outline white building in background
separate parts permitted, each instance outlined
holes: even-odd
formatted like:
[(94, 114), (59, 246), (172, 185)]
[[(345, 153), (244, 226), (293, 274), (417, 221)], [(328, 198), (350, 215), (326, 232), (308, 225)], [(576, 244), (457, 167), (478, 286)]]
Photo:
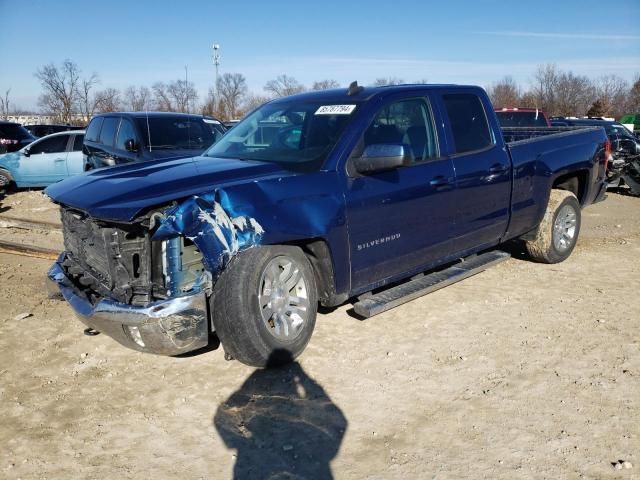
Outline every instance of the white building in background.
[[(23, 114), (19, 115), (10, 115), (4, 116), (4, 119), (11, 122), (19, 123), (23, 125), (46, 124), (52, 124), (61, 123), (54, 116), (42, 114)], [(73, 115), (73, 119), (82, 123), (84, 123), (84, 116), (77, 114)]]

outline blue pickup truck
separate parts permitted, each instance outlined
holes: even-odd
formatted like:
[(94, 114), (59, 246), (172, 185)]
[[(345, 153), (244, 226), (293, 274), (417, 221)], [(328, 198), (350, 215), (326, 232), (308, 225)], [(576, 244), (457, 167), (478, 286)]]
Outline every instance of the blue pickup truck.
[(608, 143), (603, 128), (540, 132), (519, 139), (517, 128), (503, 134), (486, 93), (476, 86), (414, 85), (362, 88), (354, 82), (349, 88), (301, 94), (272, 101), (255, 110), (201, 156), (95, 170), (50, 186), (45, 193), (61, 207), (65, 249), (48, 273), (50, 293), (66, 298), (90, 333), (103, 332), (132, 349), (171, 356), (202, 348), (217, 335), (228, 357), (259, 367), (287, 358), (295, 358), (305, 349), (314, 328), (318, 304), (332, 307), (353, 299), (356, 313), (368, 317), (477, 272), (508, 256), (495, 248), (512, 238), (523, 240), (533, 260), (555, 264), (567, 258), (575, 246), (580, 228), (581, 209), (605, 198)]

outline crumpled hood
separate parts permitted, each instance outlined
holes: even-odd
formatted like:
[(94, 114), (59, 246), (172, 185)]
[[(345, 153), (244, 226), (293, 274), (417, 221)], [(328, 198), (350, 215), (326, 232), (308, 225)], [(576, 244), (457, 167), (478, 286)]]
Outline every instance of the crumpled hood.
[(126, 222), (132, 220), (143, 210), (193, 195), (205, 193), (232, 183), (251, 181), (257, 179), (291, 174), (277, 165), (263, 162), (202, 157), (167, 160), (161, 160), (110, 167), (96, 170), (63, 180), (48, 187), (45, 192), (54, 202), (86, 212), (94, 218)]

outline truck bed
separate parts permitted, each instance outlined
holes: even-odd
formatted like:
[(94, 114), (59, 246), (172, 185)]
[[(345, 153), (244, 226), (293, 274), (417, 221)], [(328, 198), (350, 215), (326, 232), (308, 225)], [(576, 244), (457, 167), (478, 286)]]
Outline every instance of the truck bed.
[(533, 198), (548, 198), (551, 185), (548, 178), (559, 178), (571, 172), (579, 172), (584, 181), (577, 195), (582, 207), (603, 199), (603, 193), (606, 188), (603, 142), (604, 132), (601, 127), (577, 127), (523, 128), (507, 127), (502, 130), (513, 167), (512, 218), (507, 236), (512, 237), (524, 234), (531, 225), (537, 225), (544, 214), (544, 202), (534, 203)]

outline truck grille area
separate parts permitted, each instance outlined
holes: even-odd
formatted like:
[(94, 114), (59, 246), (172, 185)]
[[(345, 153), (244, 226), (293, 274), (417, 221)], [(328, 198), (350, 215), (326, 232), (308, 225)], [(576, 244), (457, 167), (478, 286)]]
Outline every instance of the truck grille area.
[(94, 302), (103, 297), (109, 297), (119, 302), (134, 305), (143, 305), (152, 301), (154, 288), (151, 269), (152, 247), (148, 230), (140, 225), (134, 224), (112, 224), (92, 219), (81, 212), (62, 207), (61, 211), (66, 255), (62, 265), (68, 277)]

